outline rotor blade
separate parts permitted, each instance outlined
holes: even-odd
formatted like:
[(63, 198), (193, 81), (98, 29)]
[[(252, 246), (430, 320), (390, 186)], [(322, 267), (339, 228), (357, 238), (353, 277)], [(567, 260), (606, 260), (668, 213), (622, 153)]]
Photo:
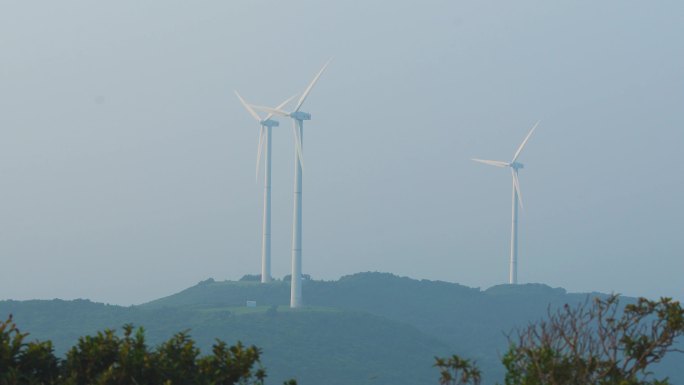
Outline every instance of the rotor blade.
[(256, 171), (256, 179), (258, 182), (258, 179), (260, 171), (260, 163), (262, 152), (264, 145), (264, 136), (266, 132), (265, 128), (262, 124), (259, 135), (258, 148), (257, 154)]
[(244, 107), (257, 121), (261, 121), (260, 117), (249, 104), (245, 102), (245, 101), (238, 92), (236, 89), (234, 92), (239, 99), (241, 103)]
[(278, 110), (282, 110), (282, 108), (286, 105), (293, 99), (298, 95), (296, 94), (294, 94), (279, 105), (275, 108)]
[(508, 167), (509, 165), (509, 163), (501, 161), (487, 160), (485, 160), (473, 158), (471, 160), (482, 163), (498, 167)]
[(511, 169), (512, 173), (513, 180), (515, 191), (516, 189), (517, 197), (517, 201), (521, 208), (522, 209), (524, 209), (520, 187), (517, 171), (515, 169)]
[(295, 144), (295, 150), (300, 163), (300, 164), (303, 170), (304, 167), (303, 160), (302, 145), (299, 127), (296, 120), (293, 120), (293, 129)]
[[(284, 107), (296, 97), (297, 96), (296, 94), (287, 99), (275, 108), (275, 110), (282, 110), (283, 106)], [(273, 117), (274, 113), (269, 113), (265, 119), (263, 120), (268, 120)]]
[(515, 162), (531, 136), (534, 131), (538, 125), (539, 125), (540, 121), (537, 121), (536, 123), (529, 132), (517, 150), (515, 154), (511, 163)]
[(250, 104), (251, 107), (257, 110), (263, 111), (277, 115), (282, 116), (289, 117), (289, 113), (280, 109), (277, 109), (269, 107)]
[(300, 98), (294, 110), (296, 112), (297, 110), (298, 112), (301, 107), (314, 86), (317, 82), (322, 74), (330, 63), (332, 59), (329, 59), (323, 67), (317, 74), (312, 81), (308, 86)]

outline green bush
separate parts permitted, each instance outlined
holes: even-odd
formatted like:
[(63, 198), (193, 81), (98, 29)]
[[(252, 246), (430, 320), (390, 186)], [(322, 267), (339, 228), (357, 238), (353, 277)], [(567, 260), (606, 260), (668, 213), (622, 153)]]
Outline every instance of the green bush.
[(92, 336), (81, 337), (76, 345), (69, 350), (64, 359), (58, 359), (54, 354), (51, 342), (26, 342), (27, 333), (21, 333), (10, 316), (5, 322), (0, 323), (0, 385), (213, 385), (263, 385), (266, 373), (260, 364), (261, 351), (256, 346), (245, 346), (239, 342), (232, 347), (220, 340), (215, 341), (210, 355), (201, 356), (195, 342), (186, 331), (178, 333), (154, 349), (150, 349), (146, 344), (144, 329), (128, 324), (123, 326), (123, 335), (119, 336), (114, 330), (107, 329)]

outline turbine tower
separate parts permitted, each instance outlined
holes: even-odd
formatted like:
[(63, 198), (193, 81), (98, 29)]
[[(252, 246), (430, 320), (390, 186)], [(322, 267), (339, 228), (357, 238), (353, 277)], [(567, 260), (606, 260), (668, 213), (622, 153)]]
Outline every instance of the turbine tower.
[(518, 206), (523, 207), (518, 175), (518, 170), (524, 168), (524, 165), (516, 161), (539, 123), (539, 120), (529, 132), (515, 153), (511, 162), (476, 159), (471, 159), (474, 161), (502, 168), (508, 167), (511, 169), (512, 179), (512, 223), (509, 268), (509, 284), (518, 284), (517, 272), (518, 256)]
[(285, 111), (281, 108), (273, 108), (261, 106), (251, 106), (257, 109), (273, 114), (291, 118), (293, 121), (293, 127), (295, 146), (295, 152), (294, 161), (295, 165), (294, 178), (294, 198), (293, 221), (292, 254), (291, 277), (291, 291), (290, 308), (297, 308), (302, 306), (302, 290), (301, 286), (302, 276), (302, 177), (303, 155), (303, 124), (305, 120), (311, 120), (311, 115), (300, 110), (304, 102), (315, 85), (329, 64), (330, 59), (316, 75), (304, 91), (292, 112)]
[[(269, 114), (263, 120), (250, 105), (235, 91), (236, 95), (244, 107), (253, 118), (260, 124), (259, 141), (257, 152), (256, 175), (257, 181), (259, 176), (260, 162), (263, 152), (264, 156), (264, 196), (263, 200), (264, 208), (263, 213), (262, 236), (261, 275), (261, 282), (264, 283), (270, 282), (272, 278), (271, 273), (271, 144), (272, 128), (279, 126), (278, 122), (271, 119), (274, 114)], [(278, 109), (282, 108), (294, 98), (294, 95), (277, 107)]]

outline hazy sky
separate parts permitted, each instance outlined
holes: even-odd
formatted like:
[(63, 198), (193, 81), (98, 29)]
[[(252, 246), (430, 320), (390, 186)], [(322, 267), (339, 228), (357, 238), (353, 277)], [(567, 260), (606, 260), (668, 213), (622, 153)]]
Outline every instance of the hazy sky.
[[(329, 56), (334, 60), (304, 106), (313, 118), (305, 127), (303, 271), (318, 279), (331, 279), (361, 271), (386, 271), (413, 277), (444, 280), (484, 288), (507, 281), (511, 194), (510, 172), (470, 161), (471, 156), (508, 161), (534, 121), (543, 120), (520, 159), (526, 166), (520, 174), (525, 210), (520, 217), (520, 282), (541, 282), (573, 291), (614, 291), (632, 295), (684, 297), (684, 150), (684, 4), (680, 1), (454, 1), (251, 0), (247, 1), (0, 1), (0, 299), (85, 298), (119, 304), (139, 303), (172, 293), (207, 278), (234, 279), (259, 271), (262, 186), (254, 181), (258, 126), (235, 99), (233, 88), (252, 102), (272, 105), (301, 90)], [(273, 272), (277, 278), (289, 273), (292, 206), (293, 140), (289, 121), (273, 132)]]

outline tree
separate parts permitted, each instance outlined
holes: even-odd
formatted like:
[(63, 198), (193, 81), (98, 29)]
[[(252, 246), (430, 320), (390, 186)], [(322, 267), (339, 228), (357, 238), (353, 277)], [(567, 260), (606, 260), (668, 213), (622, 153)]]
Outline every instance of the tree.
[(451, 356), (453, 357), (445, 358), (435, 358), (436, 362), (434, 366), (438, 367), (440, 370), (440, 385), (469, 385), (467, 384), (479, 385), (481, 381), (481, 374), (475, 363), (469, 360), (463, 359), (456, 355)]
[(669, 352), (680, 351), (674, 347), (675, 340), (684, 333), (684, 312), (679, 303), (668, 298), (653, 301), (641, 298), (635, 303), (620, 307), (618, 295), (613, 295), (605, 299), (596, 298), (592, 301), (573, 307), (566, 305), (555, 313), (549, 313), (548, 319), (519, 330), (502, 362), (507, 370), (506, 385), (569, 384), (633, 385), (668, 384), (667, 379), (660, 380), (654, 379), (649, 369), (653, 363), (659, 362)]
[(259, 368), (252, 372), (254, 364), (259, 362), (261, 351), (254, 346), (246, 347), (239, 342), (236, 345), (228, 347), (226, 343), (218, 339), (212, 350), (213, 354), (200, 360), (199, 365), (201, 373), (210, 377), (212, 385), (223, 385), (236, 384), (246, 378), (254, 378), (254, 384), (263, 384), (266, 374), (263, 368)]
[[(24, 342), (25, 334), (20, 333), (10, 317), (7, 321), (0, 323), (0, 385), (212, 385), (263, 385), (266, 373), (260, 364), (261, 351), (256, 346), (245, 346), (241, 343), (231, 346), (220, 340), (216, 340), (211, 355), (201, 357), (199, 350), (187, 331), (178, 333), (155, 349), (148, 348), (143, 327), (135, 329), (131, 324), (124, 325), (121, 338), (114, 330), (107, 329), (92, 336), (81, 337), (76, 345), (69, 350), (64, 361), (55, 358), (51, 342)], [(288, 384), (297, 385), (291, 379)]]
[[(517, 331), (514, 337), (509, 337), (509, 348), (502, 361), (506, 369), (505, 385), (669, 385), (668, 379), (655, 379), (651, 370), (653, 364), (659, 362), (670, 352), (682, 352), (674, 346), (678, 338), (684, 334), (684, 313), (679, 302), (666, 298), (655, 301), (639, 298), (636, 303), (620, 306), (617, 294), (604, 298), (595, 298), (573, 307), (566, 305), (555, 312), (549, 311), (547, 318)], [(436, 359), (441, 371), (440, 384), (479, 384), (479, 372), (473, 364), (456, 356), (449, 359)]]
[(143, 328), (134, 329), (132, 325), (125, 325), (123, 338), (118, 337), (113, 330), (106, 330), (95, 335), (80, 338), (78, 344), (70, 350), (64, 363), (64, 374), (65, 384), (74, 385), (126, 385), (130, 384), (207, 385), (221, 385), (244, 384), (262, 385), (266, 374), (259, 364), (260, 350), (254, 346), (246, 347), (241, 343), (231, 346), (220, 340), (213, 345), (212, 354), (205, 357), (200, 357), (200, 351), (195, 342), (186, 331), (180, 332), (153, 350), (147, 349)]
[(239, 280), (239, 281), (244, 282), (257, 282), (261, 281), (261, 274), (251, 275), (253, 274), (245, 274), (247, 275), (243, 275)]
[[(312, 280), (311, 275), (307, 274), (301, 274), (301, 277), (303, 281), (310, 281)], [(282, 280), (285, 282), (290, 282), (291, 280), (291, 274), (287, 274), (289, 275), (285, 275)]]
[(21, 333), (10, 315), (6, 321), (0, 323), (0, 385), (18, 385), (51, 384), (58, 378), (58, 362), (53, 353), (53, 348), (51, 342), (24, 342), (29, 333)]

